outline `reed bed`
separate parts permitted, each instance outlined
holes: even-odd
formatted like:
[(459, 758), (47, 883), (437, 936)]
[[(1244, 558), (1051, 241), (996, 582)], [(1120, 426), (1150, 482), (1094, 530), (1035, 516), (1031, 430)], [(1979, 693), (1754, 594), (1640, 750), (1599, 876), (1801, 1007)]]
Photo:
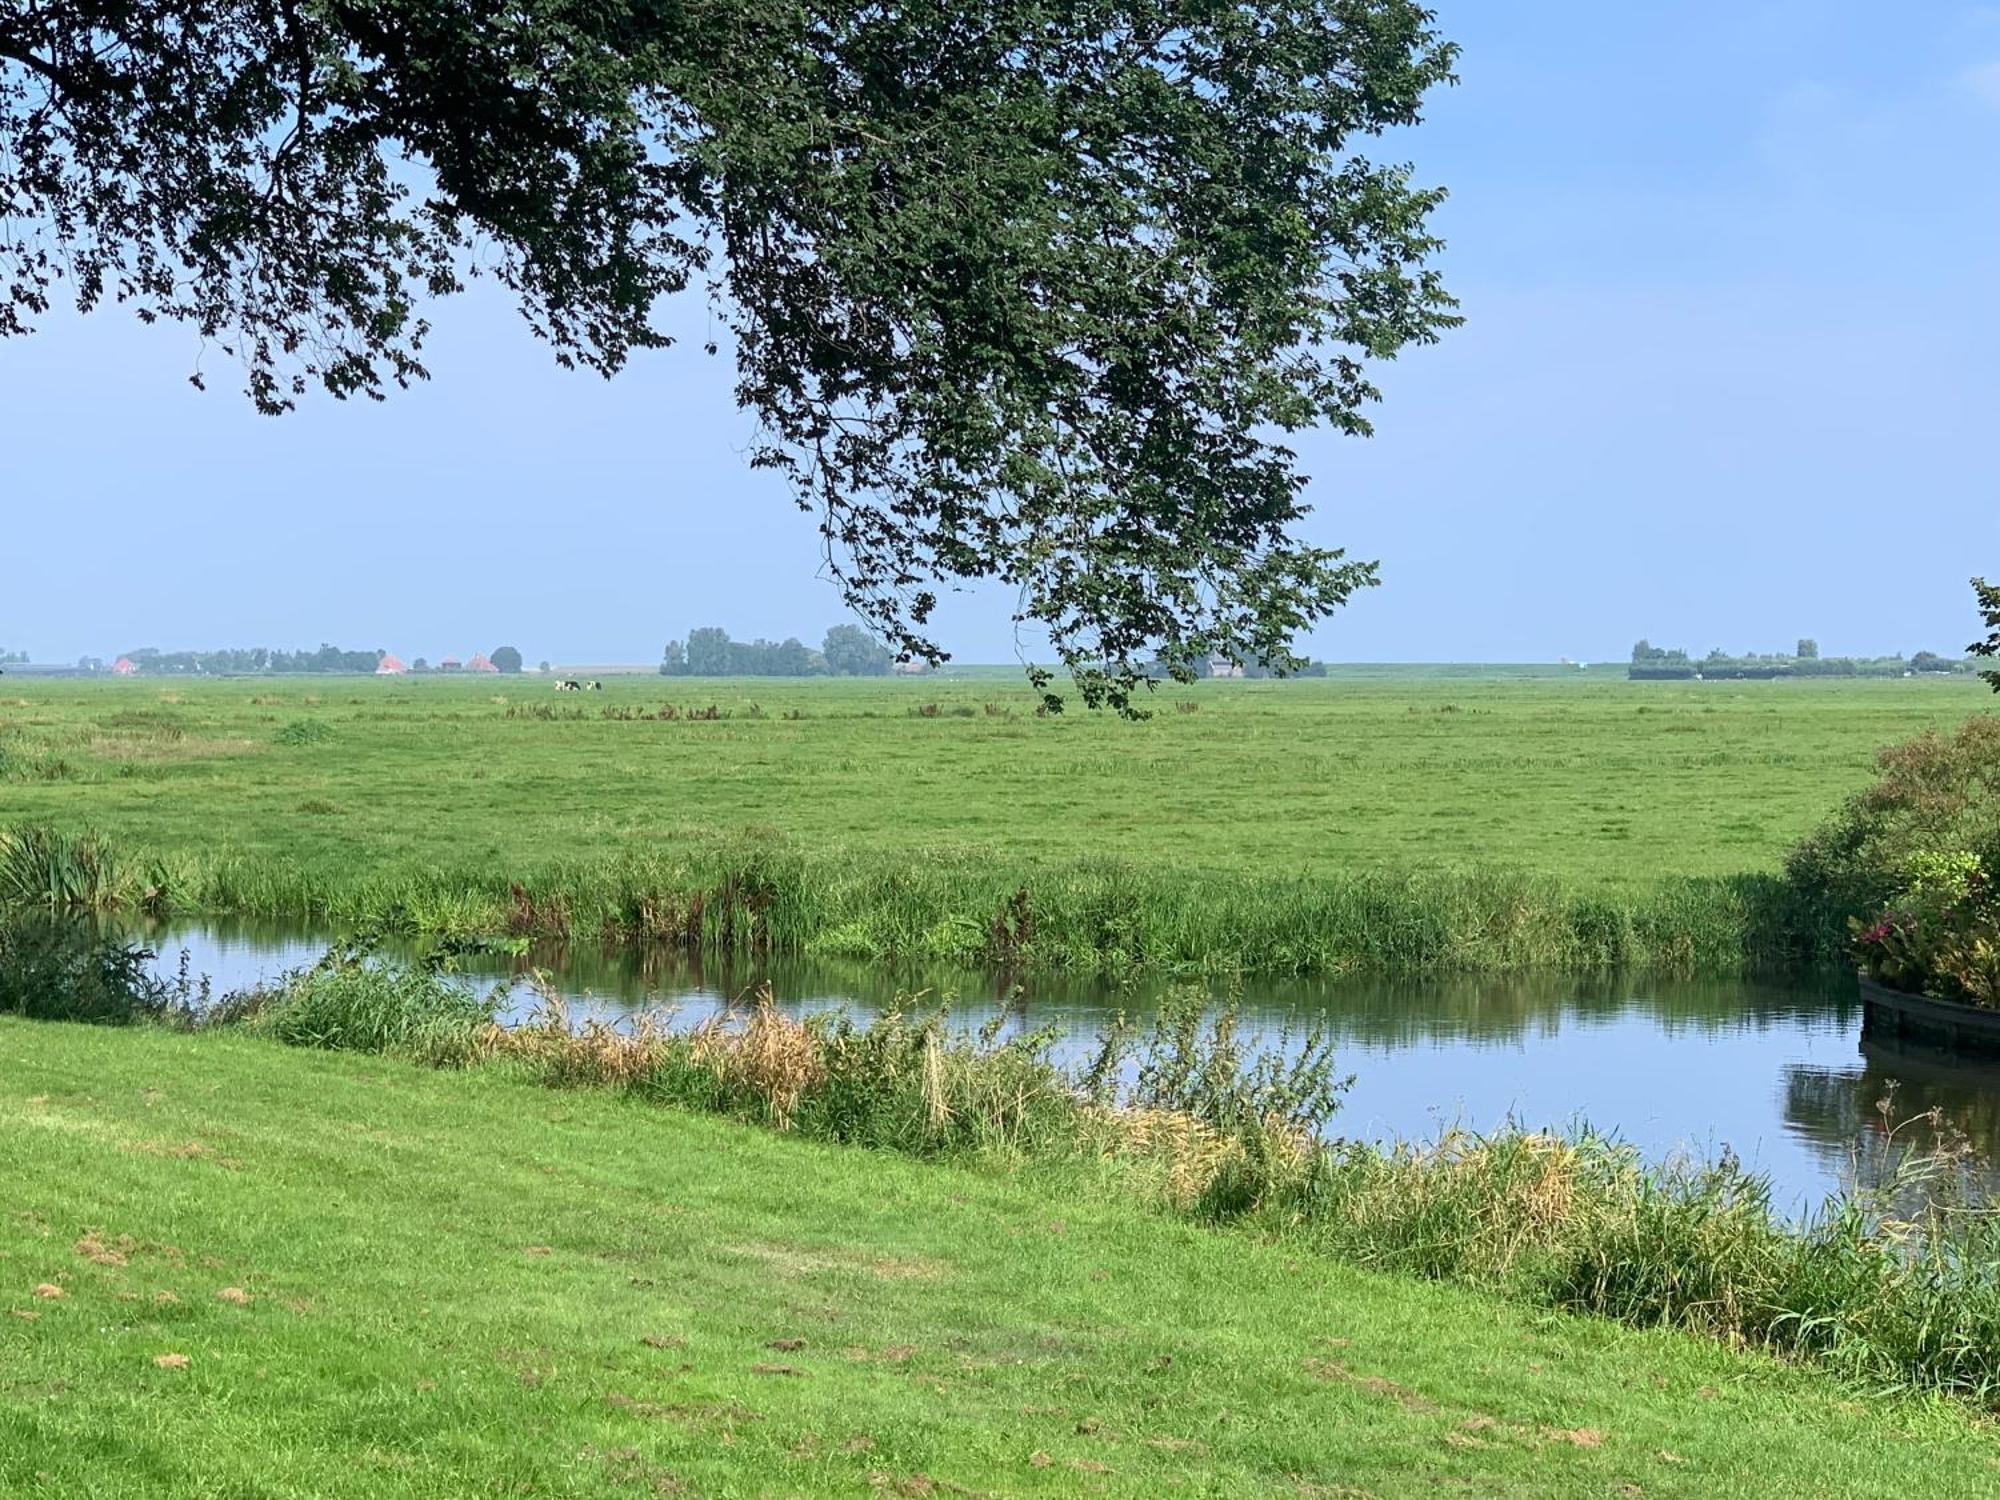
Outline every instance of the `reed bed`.
[(1687, 877), (1627, 891), (1591, 891), (1561, 877), (1472, 869), (1404, 873), (1368, 870), (1298, 877), (1177, 872), (1096, 860), (1011, 872), (975, 855), (942, 851), (911, 858), (742, 837), (600, 862), (564, 861), (523, 873), (443, 866), (341, 866), (197, 851), (162, 857), (123, 849), (98, 834), (27, 825), (0, 831), (0, 902), (75, 911), (122, 909), (280, 918), (412, 935), (594, 937), (717, 955), (799, 954), (868, 961), (916, 960), (972, 966), (1112, 972), (1141, 968), (1215, 974), (1448, 974), (1623, 969), (1690, 975), (1735, 973), (1836, 959), (1844, 953), (1846, 908), (1807, 898), (1783, 876)]

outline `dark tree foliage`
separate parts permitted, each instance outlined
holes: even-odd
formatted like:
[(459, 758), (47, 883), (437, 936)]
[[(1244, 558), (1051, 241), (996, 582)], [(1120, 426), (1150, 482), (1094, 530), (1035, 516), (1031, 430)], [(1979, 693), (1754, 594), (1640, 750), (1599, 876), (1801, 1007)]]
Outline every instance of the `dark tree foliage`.
[(57, 296), (185, 321), (242, 365), (259, 408), (284, 410), (310, 387), (375, 396), (423, 375), (424, 302), (482, 271), (500, 278), (560, 362), (609, 372), (664, 337), (652, 316), (660, 298), (699, 284), (733, 337), (739, 398), (763, 426), (753, 462), (783, 472), (822, 529), (831, 571), (863, 618), (899, 655), (942, 660), (926, 633), (938, 588), (994, 579), (1018, 590), (1020, 617), (1044, 626), (1088, 703), (1126, 707), (1156, 659), (1178, 675), (1209, 655), (1280, 663), (1297, 633), (1374, 579), (1374, 567), (1299, 540), (1303, 480), (1284, 435), (1315, 424), (1366, 433), (1367, 367), (1453, 323), (1425, 219), (1441, 195), (1356, 147), (1416, 118), (1425, 92), (1449, 78), (1454, 56), (1417, 0), (1077, 0), (930, 0), (809, 8), (755, 0), (36, 0), (0, 9), (0, 333), (24, 332)]
[(494, 649), (489, 658), (496, 671), (502, 674), (519, 674), (523, 667), (523, 658), (518, 649), (512, 646), (503, 645)]
[[(1972, 581), (1987, 636), (1967, 647), (1971, 654), (1986, 658), (2000, 657), (2000, 586), (1990, 585), (1982, 578), (1976, 578)], [(1980, 673), (1982, 677), (1996, 692), (2000, 692), (2000, 669)]]

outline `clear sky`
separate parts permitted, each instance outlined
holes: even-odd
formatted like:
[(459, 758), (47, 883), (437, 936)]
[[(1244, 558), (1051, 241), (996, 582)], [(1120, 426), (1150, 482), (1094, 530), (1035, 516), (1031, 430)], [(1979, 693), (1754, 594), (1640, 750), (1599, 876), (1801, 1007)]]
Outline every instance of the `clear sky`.
[[(1439, 0), (1443, 27), (1464, 45), (1463, 83), (1385, 150), (1449, 187), (1446, 270), (1468, 325), (1389, 368), (1373, 441), (1305, 436), (1315, 538), (1381, 561), (1384, 582), (1313, 635), (1312, 654), (1340, 660), (1613, 658), (1640, 636), (1698, 651), (1780, 648), (1809, 633), (1827, 653), (1960, 648), (1975, 633), (1966, 576), (2000, 572), (2000, 5), (1868, 0)], [(558, 372), (501, 301), (474, 294), (436, 310), (431, 385), (377, 406), (317, 399), (281, 420), (254, 416), (222, 356), (207, 358), (208, 394), (185, 382), (200, 355), (192, 334), (103, 311), (0, 346), (0, 644), (55, 661), (137, 647), (340, 644), (436, 658), (515, 643), (531, 661), (649, 661), (692, 624), (816, 641), (842, 614), (807, 518), (741, 460), (752, 426), (730, 403), (728, 367), (699, 353), (705, 310), (678, 313), (688, 343), (641, 359), (613, 382)], [(1012, 658), (1008, 598), (975, 593), (949, 602), (943, 640), (964, 661)]]

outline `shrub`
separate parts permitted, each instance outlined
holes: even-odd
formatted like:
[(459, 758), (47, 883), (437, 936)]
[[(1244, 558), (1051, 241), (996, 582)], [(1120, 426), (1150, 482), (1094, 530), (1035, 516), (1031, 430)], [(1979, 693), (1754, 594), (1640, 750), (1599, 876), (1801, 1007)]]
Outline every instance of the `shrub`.
[(1944, 852), (1977, 854), (1988, 870), (2000, 870), (2000, 716), (1975, 716), (1950, 735), (1931, 732), (1878, 753), (1879, 781), (1850, 799), (1834, 817), (1794, 849), (1787, 862), (1787, 875), (1803, 896), (1843, 916), (1872, 915), (1901, 895), (1914, 860)]
[(165, 1016), (173, 996), (168, 987), (147, 971), (154, 952), (100, 935), (81, 923), (43, 915), (29, 915), (0, 923), (0, 1013), (42, 1020), (65, 1020), (117, 1025)]
[(1897, 989), (1986, 1006), (2000, 1006), (2000, 896), (1978, 855), (1963, 851), (1949, 854), (1925, 854), (1911, 858), (1897, 899), (1872, 924), (1852, 920), (1856, 958), (1871, 976)]
[(482, 995), (441, 969), (335, 952), (313, 968), (289, 976), (273, 990), (238, 1000), (233, 1007), (237, 1017), (291, 1045), (375, 1053), (395, 1051), (441, 1066), (464, 1063), (475, 1056), (498, 1007), (498, 995)]

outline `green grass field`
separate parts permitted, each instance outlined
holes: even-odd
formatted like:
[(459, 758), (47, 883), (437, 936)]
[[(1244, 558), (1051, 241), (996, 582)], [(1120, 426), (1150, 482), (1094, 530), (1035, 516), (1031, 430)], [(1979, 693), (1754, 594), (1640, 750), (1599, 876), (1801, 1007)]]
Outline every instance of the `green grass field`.
[[(1021, 682), (609, 679), (604, 694), (558, 695), (539, 679), (9, 681), (0, 687), (0, 822), (94, 828), (136, 857), (181, 860), (175, 897), (193, 906), (454, 928), (505, 925), (509, 884), (563, 899), (567, 920), (647, 928), (633, 910), (678, 899), (672, 882), (720, 880), (756, 848), (813, 868), (780, 890), (769, 919), (823, 952), (975, 957), (1010, 891), (1052, 892), (1037, 957), (1107, 948), (1180, 962), (1220, 955), (1251, 967), (1342, 967), (1354, 945), (1312, 948), (1347, 908), (1433, 905), (1411, 922), (1485, 933), (1448, 967), (1513, 967), (1531, 948), (1553, 963), (1741, 948), (1743, 892), (1676, 884), (1772, 874), (1789, 845), (1868, 779), (1875, 748), (1991, 707), (1992, 695), (1968, 680), (1630, 685), (1583, 673), (1573, 680), (1345, 677), (1166, 688), (1144, 724), (1079, 712), (1041, 719)], [(1140, 932), (1094, 913), (1139, 886)], [(726, 714), (716, 721), (632, 719), (665, 703)], [(1427, 928), (1404, 944), (1425, 965), (1436, 945)], [(1253, 914), (1300, 905), (1262, 937)], [(1536, 948), (1536, 923), (1574, 933)], [(888, 886), (939, 884), (903, 902)], [(1610, 920), (1627, 934), (1608, 945), (1594, 935)], [(1249, 936), (1231, 947), (1215, 913)], [(649, 863), (669, 875), (609, 874)], [(1415, 874), (1423, 900), (1400, 893)]]
[(292, 1051), (250, 1038), (0, 1021), (0, 1493), (65, 1497), (904, 1494), (1683, 1496), (1981, 1496), (2000, 1483), (2000, 1440), (1948, 1401), (1871, 1398), (1813, 1374), (1680, 1334), (1636, 1332), (1344, 1267), (1293, 1247), (1164, 1219), (1081, 1181), (910, 1162), (663, 1110), (605, 1092), (540, 1090), (490, 1068), (438, 1073), (389, 1059)]

